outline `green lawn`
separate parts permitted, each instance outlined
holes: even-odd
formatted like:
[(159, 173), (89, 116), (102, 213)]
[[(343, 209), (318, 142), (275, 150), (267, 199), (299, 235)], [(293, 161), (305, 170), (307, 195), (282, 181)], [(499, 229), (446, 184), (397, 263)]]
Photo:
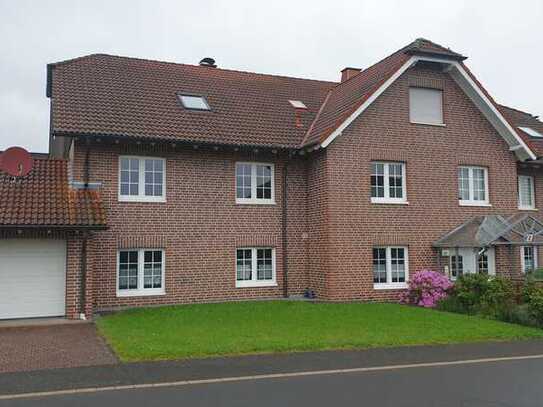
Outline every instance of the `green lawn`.
[(246, 302), (173, 306), (130, 310), (102, 317), (97, 320), (99, 330), (123, 361), (174, 359), (241, 354), (334, 349), (366, 348), (370, 347), (471, 342), (491, 340), (511, 340), (543, 337), (543, 330), (469, 316), (394, 304), (372, 303), (320, 303), (277, 301), (264, 302)]

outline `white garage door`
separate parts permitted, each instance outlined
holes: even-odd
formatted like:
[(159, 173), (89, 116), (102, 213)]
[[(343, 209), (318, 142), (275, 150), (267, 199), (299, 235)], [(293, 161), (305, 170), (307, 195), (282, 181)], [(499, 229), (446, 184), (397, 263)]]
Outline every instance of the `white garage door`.
[(13, 240), (0, 240), (0, 319), (38, 317), (65, 316), (65, 279), (66, 257), (66, 242), (59, 240), (37, 240), (15, 239)]

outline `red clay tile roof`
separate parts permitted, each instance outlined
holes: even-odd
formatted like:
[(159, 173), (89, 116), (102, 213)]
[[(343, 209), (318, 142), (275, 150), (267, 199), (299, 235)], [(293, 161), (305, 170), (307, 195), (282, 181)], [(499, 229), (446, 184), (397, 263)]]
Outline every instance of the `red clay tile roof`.
[(0, 170), (0, 227), (63, 227), (76, 229), (81, 227), (102, 228), (106, 226), (106, 217), (99, 191), (95, 190), (79, 190), (71, 188), (68, 181), (68, 164), (66, 160), (34, 158), (33, 168), (27, 176), (14, 178)]
[(531, 148), (538, 157), (543, 157), (543, 139), (531, 137), (530, 135), (518, 128), (519, 127), (527, 127), (531, 128), (537, 132), (543, 135), (543, 123), (537, 117), (523, 111), (502, 105), (497, 106), (502, 114), (515, 129), (522, 138), (525, 143)]
[(408, 61), (412, 54), (418, 54), (431, 55), (459, 60), (466, 59), (462, 55), (425, 39), (420, 38), (347, 80), (331, 88), (317, 118), (307, 133), (302, 145), (312, 145), (323, 141), (336, 129), (373, 94), (385, 82)]
[[(227, 70), (215, 68), (162, 62), (97, 54), (51, 65), (49, 89), (52, 96), (52, 129), (56, 133), (150, 137), (175, 141), (203, 142), (224, 144), (284, 147), (297, 147), (307, 131), (328, 91), (336, 83)], [(206, 97), (212, 111), (197, 111), (184, 109), (177, 100), (177, 93), (199, 94)], [(296, 127), (295, 110), (288, 100), (301, 100), (309, 109), (302, 113), (302, 127)]]

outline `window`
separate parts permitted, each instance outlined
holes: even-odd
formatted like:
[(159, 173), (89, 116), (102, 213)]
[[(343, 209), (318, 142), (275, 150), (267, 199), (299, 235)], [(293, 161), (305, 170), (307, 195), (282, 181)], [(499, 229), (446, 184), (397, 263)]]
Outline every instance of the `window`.
[(239, 248), (236, 252), (236, 287), (253, 287), (276, 286), (275, 256), (275, 249), (271, 248)]
[(248, 163), (238, 162), (236, 165), (236, 202), (243, 204), (275, 204), (274, 189), (274, 168), (273, 164), (255, 163)]
[(521, 255), (521, 264), (522, 272), (525, 273), (535, 270), (538, 266), (537, 257), (537, 248), (534, 246), (522, 246), (520, 251)]
[(518, 127), (518, 128), (526, 133), (530, 136), (536, 138), (543, 138), (543, 134), (529, 127)]
[(375, 247), (373, 250), (373, 264), (374, 288), (389, 288), (393, 289), (406, 288), (408, 279), (408, 256), (406, 247)]
[(117, 296), (123, 296), (160, 295), (165, 293), (164, 286), (164, 251), (160, 249), (132, 249), (130, 250), (120, 250), (118, 253), (118, 273)]
[(296, 100), (289, 100), (289, 102), (294, 108), (299, 109), (307, 109), (307, 107), (302, 101)]
[(532, 176), (526, 176), (522, 175), (518, 177), (518, 195), (519, 209), (535, 209), (534, 180)]
[(485, 250), (482, 254), (479, 250), (478, 259), (478, 273), (483, 274), (489, 274), (489, 269), (488, 256), (486, 251)]
[(410, 87), (409, 92), (410, 121), (413, 123), (437, 125), (443, 125), (443, 99), (442, 90), (426, 88)]
[(205, 97), (197, 95), (189, 95), (179, 94), (178, 97), (181, 103), (185, 109), (198, 110), (207, 110), (207, 111), (211, 110), (209, 105)]
[(119, 160), (119, 201), (134, 201), (143, 202), (147, 201), (154, 202), (165, 202), (165, 160), (161, 158), (133, 157), (125, 156), (121, 156)]
[(406, 203), (405, 163), (383, 162), (372, 162), (371, 185), (371, 202), (376, 203)]
[(459, 205), (484, 206), (489, 206), (488, 189), (488, 176), (487, 169), (482, 167), (471, 167), (463, 166), (458, 168)]
[(460, 255), (456, 256), (454, 255), (450, 257), (451, 263), (451, 279), (455, 279), (460, 276), (463, 275), (463, 256)]

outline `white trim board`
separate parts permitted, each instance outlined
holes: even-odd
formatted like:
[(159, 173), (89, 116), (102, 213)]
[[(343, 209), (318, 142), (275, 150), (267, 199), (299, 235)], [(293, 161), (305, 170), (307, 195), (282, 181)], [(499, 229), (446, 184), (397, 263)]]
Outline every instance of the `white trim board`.
[(335, 130), (321, 143), (321, 147), (325, 148), (331, 143), (361, 114), (389, 87), (408, 69), (420, 61), (438, 62), (450, 66), (448, 72), (455, 81), (480, 110), (506, 142), (515, 154), (519, 160), (524, 161), (528, 159), (536, 160), (537, 157), (530, 149), (494, 105), (486, 96), (479, 86), (475, 83), (459, 62), (444, 59), (420, 56), (412, 56), (356, 110)]

